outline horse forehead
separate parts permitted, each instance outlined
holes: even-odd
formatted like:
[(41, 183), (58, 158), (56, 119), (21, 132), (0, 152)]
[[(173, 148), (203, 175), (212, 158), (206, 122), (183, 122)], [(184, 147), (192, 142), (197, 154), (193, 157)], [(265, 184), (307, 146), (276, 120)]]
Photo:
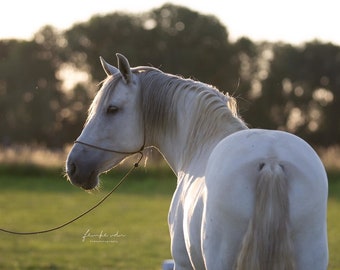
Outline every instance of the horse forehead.
[(102, 95), (104, 101), (105, 100), (111, 100), (113, 99), (118, 101), (119, 100), (123, 100), (131, 98), (134, 94), (134, 85), (126, 84), (121, 80), (117, 82), (113, 82), (109, 83), (103, 87), (101, 95)]

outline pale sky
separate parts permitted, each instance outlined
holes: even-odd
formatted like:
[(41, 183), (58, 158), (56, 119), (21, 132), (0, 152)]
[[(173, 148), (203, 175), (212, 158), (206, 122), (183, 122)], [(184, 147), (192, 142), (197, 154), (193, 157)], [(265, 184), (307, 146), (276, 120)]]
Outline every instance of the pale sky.
[(31, 0), (4, 0), (0, 5), (0, 39), (14, 38), (19, 39), (29, 39), (43, 26), (49, 24), (61, 30), (69, 28), (76, 22), (85, 21), (95, 14), (104, 14), (117, 11), (142, 12), (158, 7), (167, 2), (185, 6), (201, 13), (215, 15), (227, 27), (231, 41), (245, 35), (254, 41), (282, 41), (297, 44), (316, 39), (326, 42), (331, 42), (340, 45), (340, 2), (336, 0), (282, 0), (278, 1), (272, 0), (209, 0), (205, 1), (195, 0), (175, 0), (171, 1), (155, 0), (66, 0), (51, 1)]

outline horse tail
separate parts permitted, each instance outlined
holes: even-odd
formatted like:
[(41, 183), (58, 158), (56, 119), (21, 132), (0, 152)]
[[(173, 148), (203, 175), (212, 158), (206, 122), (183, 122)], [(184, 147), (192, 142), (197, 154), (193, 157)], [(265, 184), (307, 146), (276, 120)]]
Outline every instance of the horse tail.
[(259, 169), (259, 176), (256, 184), (255, 203), (253, 216), (249, 222), (236, 263), (236, 270), (295, 270), (295, 263), (292, 240), (290, 236), (289, 219), (288, 183), (282, 166), (275, 162), (271, 163), (261, 163)]

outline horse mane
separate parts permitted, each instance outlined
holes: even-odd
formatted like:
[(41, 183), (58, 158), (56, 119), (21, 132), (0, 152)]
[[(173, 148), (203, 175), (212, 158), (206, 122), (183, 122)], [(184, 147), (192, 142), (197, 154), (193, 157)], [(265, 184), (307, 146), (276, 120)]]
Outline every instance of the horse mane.
[(166, 132), (167, 136), (177, 132), (178, 124), (178, 111), (186, 110), (183, 106), (187, 102), (194, 111), (191, 114), (191, 124), (187, 144), (187, 152), (189, 156), (199, 149), (202, 142), (206, 142), (219, 136), (221, 139), (234, 131), (246, 128), (242, 120), (238, 117), (236, 100), (227, 94), (224, 94), (214, 87), (204, 83), (190, 79), (185, 79), (179, 76), (165, 73), (157, 69), (150, 67), (140, 67), (134, 68), (134, 72), (138, 72), (142, 88), (142, 102), (144, 117), (145, 132), (152, 132), (147, 136), (157, 136), (161, 133)]

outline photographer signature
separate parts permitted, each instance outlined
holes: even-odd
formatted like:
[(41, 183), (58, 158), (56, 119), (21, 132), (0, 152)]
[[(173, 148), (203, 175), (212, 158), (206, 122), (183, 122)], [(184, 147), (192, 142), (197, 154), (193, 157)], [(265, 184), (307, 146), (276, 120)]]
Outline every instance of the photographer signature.
[(100, 233), (93, 233), (89, 230), (91, 229), (87, 229), (85, 233), (83, 234), (82, 238), (82, 242), (84, 242), (88, 241), (94, 243), (118, 243), (120, 238), (123, 238), (127, 236), (123, 234), (121, 234), (117, 231), (116, 233), (112, 234), (107, 233), (102, 230)]

